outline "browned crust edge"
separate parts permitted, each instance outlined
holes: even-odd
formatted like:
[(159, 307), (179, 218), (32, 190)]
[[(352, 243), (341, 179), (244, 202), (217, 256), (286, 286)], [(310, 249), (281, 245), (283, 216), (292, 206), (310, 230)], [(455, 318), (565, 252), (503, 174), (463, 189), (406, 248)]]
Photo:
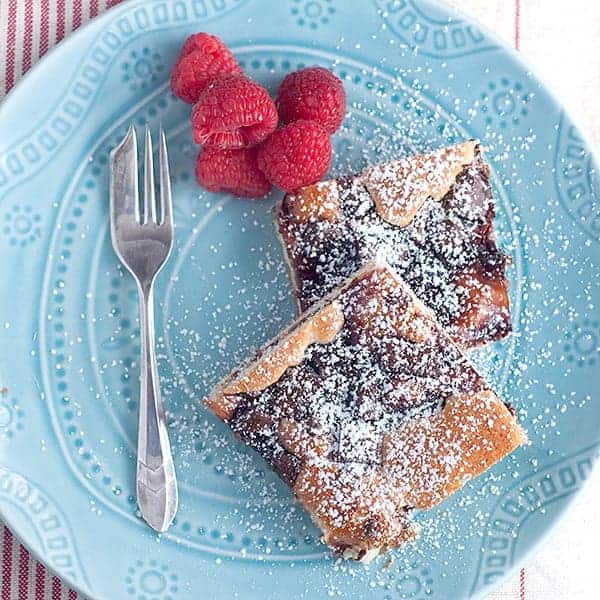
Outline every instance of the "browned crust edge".
[[(528, 440), (515, 418), (496, 394), (489, 389), (478, 394), (457, 396), (450, 399), (440, 413), (428, 418), (416, 418), (408, 421), (385, 438), (383, 453), (383, 466), (392, 474), (405, 499), (406, 505), (421, 509), (428, 509), (438, 504), (459, 489), (468, 481), (478, 476)], [(403, 461), (399, 467), (395, 463), (394, 456), (415, 457), (407, 463)], [(449, 464), (447, 458), (449, 454), (458, 459), (454, 464)]]
[[(429, 198), (438, 201), (443, 198), (454, 184), (460, 172), (475, 161), (479, 145), (475, 139), (449, 146), (444, 147), (429, 153), (421, 153), (367, 168), (361, 175), (361, 179), (370, 195), (381, 218), (389, 223), (398, 227), (407, 227)], [(427, 168), (437, 162), (437, 172)], [(387, 172), (395, 172), (392, 178), (387, 177)], [(436, 179), (431, 178), (432, 174), (436, 175)]]
[(302, 312), (303, 308), (300, 296), (300, 285), (296, 269), (292, 261), (292, 242), (286, 237), (282, 221), (284, 198), (274, 205), (273, 211), (276, 227), (276, 235), (284, 251), (284, 257), (291, 283), (292, 293), (297, 309), (298, 313)]

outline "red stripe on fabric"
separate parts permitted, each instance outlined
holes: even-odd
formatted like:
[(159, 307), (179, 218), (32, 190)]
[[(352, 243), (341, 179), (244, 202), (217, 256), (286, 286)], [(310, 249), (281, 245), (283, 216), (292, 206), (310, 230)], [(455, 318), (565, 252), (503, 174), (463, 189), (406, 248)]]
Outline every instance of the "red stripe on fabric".
[(90, 10), (89, 8), (90, 13), (90, 17), (95, 17), (98, 13), (99, 6), (98, 5), (98, 0), (91, 0), (90, 5)]
[(31, 67), (32, 51), (32, 47), (34, 34), (33, 21), (33, 3), (27, 2), (29, 3), (25, 3), (25, 18), (24, 29), (23, 52), (23, 61), (22, 72), (23, 74)]
[(108, 0), (107, 4), (107, 8), (110, 8), (118, 4), (121, 0)]
[(73, 0), (73, 30), (77, 29), (81, 25), (82, 17), (82, 0)]
[(77, 600), (77, 593), (72, 590), (69, 590), (68, 595), (68, 600)]
[(526, 595), (525, 590), (526, 592), (525, 583), (525, 569), (521, 569), (520, 571), (519, 584), (519, 600), (524, 600), (526, 599)]
[(9, 91), (12, 87), (14, 83), (15, 72), (14, 74), (15, 60), (16, 32), (17, 10), (17, 0), (9, 0), (7, 36), (7, 58), (6, 56), (7, 68), (5, 86), (5, 90)]
[(521, 10), (521, 0), (515, 0), (515, 33), (514, 38), (515, 48), (520, 51), (520, 38), (521, 30), (520, 32)]
[(63, 39), (65, 35), (65, 25), (66, 21), (65, 14), (65, 0), (56, 0), (56, 17), (57, 21), (56, 26), (56, 41), (57, 43)]
[(60, 580), (56, 576), (52, 576), (51, 593), (51, 600), (61, 600), (62, 590), (62, 585)]
[(40, 57), (47, 52), (49, 43), (49, 32), (50, 28), (49, 21), (50, 20), (49, 13), (48, 0), (43, 0), (41, 7), (40, 30), (40, 49), (39, 51)]
[(29, 570), (30, 556), (24, 547), (20, 545), (19, 552), (18, 586), (18, 600), (29, 600)]
[(3, 536), (2, 568), (1, 570), (2, 576), (2, 581), (0, 590), (2, 598), (10, 598), (11, 592), (12, 568), (12, 555), (13, 537), (11, 531), (6, 527), (4, 527)]
[(42, 564), (36, 562), (35, 577), (35, 600), (45, 600), (45, 577), (46, 573), (45, 568)]

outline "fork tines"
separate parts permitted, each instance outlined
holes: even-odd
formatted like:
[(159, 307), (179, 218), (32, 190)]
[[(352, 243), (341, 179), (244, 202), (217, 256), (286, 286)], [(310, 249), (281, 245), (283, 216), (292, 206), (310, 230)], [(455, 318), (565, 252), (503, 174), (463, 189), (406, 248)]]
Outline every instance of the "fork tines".
[(111, 192), (119, 191), (111, 194), (111, 220), (114, 224), (124, 218), (134, 221), (141, 225), (150, 224), (172, 226), (172, 200), (165, 133), (161, 125), (159, 133), (159, 199), (157, 204), (156, 198), (153, 159), (152, 137), (147, 123), (145, 129), (143, 200), (140, 202), (137, 172), (138, 172), (138, 160), (137, 137), (133, 125), (130, 126), (126, 135), (122, 141), (111, 153), (111, 160), (113, 167)]

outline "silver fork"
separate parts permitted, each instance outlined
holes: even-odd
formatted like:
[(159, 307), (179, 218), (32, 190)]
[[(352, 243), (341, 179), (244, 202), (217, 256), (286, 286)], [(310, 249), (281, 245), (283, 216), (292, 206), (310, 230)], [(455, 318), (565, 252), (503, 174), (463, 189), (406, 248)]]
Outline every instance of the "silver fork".
[(112, 242), (115, 252), (136, 281), (140, 305), (141, 370), (137, 459), (137, 500), (142, 516), (153, 529), (161, 532), (167, 530), (177, 511), (178, 495), (175, 472), (161, 400), (155, 350), (153, 291), (155, 278), (169, 257), (173, 244), (173, 228), (172, 205), (167, 152), (165, 135), (161, 127), (159, 152), (160, 188), (160, 207), (158, 216), (154, 188), (152, 142), (148, 124), (145, 133), (143, 202), (141, 211), (138, 189), (137, 162), (137, 142), (134, 127), (130, 127), (124, 139), (111, 153), (110, 176), (110, 219)]

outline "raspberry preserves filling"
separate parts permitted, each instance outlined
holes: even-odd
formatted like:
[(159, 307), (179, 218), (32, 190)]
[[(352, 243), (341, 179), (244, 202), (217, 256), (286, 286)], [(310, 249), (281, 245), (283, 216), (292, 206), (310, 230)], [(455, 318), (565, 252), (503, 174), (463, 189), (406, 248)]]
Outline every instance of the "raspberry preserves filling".
[(367, 265), (258, 353), (257, 358), (225, 379), (206, 401), (207, 406), (231, 427), (236, 435), (265, 458), (288, 485), (322, 530), (324, 539), (338, 554), (366, 561), (386, 549), (413, 539), (417, 532), (408, 515), (412, 508), (431, 508), (526, 440), (511, 411), (502, 403), (424, 305), (386, 263), (381, 260)]
[(374, 256), (384, 256), (424, 303), (434, 311), (440, 322), (457, 342), (464, 346), (474, 346), (505, 337), (511, 330), (507, 282), (505, 271), (509, 258), (498, 249), (494, 237), (493, 223), (495, 211), (488, 169), (476, 141), (470, 141), (425, 155), (420, 155), (372, 167), (360, 176), (323, 182), (286, 196), (277, 210), (277, 227), (287, 255), (300, 308), (305, 309), (321, 298)]

